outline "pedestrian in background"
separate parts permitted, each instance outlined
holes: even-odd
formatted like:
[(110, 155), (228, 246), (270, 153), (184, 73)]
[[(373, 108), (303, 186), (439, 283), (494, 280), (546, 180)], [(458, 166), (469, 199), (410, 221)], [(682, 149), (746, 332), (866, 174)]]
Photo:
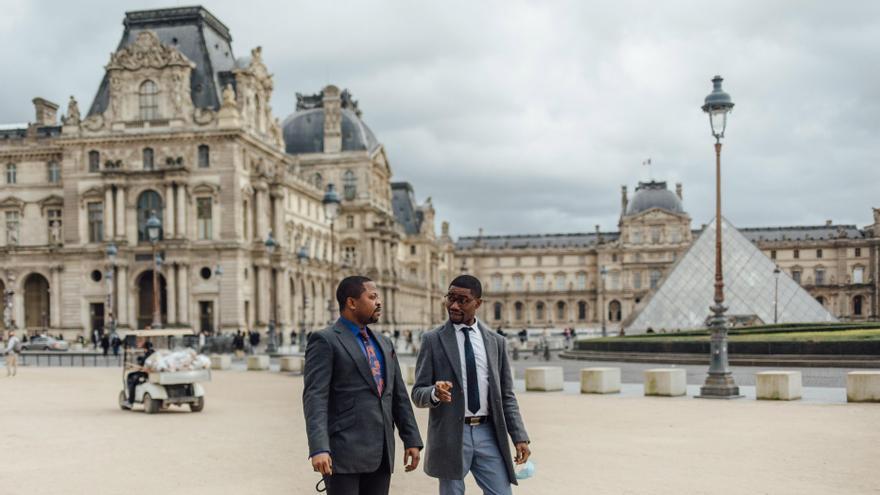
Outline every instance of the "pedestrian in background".
[(103, 354), (104, 357), (108, 356), (108, 354), (110, 346), (110, 340), (107, 334), (106, 333), (101, 336), (101, 337), (100, 341)]
[(9, 336), (4, 353), (6, 357), (6, 361), (7, 377), (16, 376), (17, 372), (17, 365), (18, 357), (21, 351), (21, 342), (15, 335), (15, 330), (9, 330)]

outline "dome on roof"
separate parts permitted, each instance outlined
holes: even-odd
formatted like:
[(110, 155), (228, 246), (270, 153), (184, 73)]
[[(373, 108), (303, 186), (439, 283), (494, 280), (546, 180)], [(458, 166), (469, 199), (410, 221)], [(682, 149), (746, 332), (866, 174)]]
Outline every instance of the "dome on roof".
[(632, 199), (627, 205), (626, 215), (634, 215), (654, 208), (658, 208), (675, 213), (684, 213), (681, 201), (676, 194), (666, 188), (666, 182), (651, 181), (649, 182), (640, 182)]
[[(286, 152), (290, 154), (319, 153), (324, 152), (324, 126), (325, 116), (322, 92), (315, 95), (305, 95), (297, 94), (297, 110), (285, 119), (282, 125), (282, 130)], [(341, 117), (340, 121), (342, 141), (341, 145), (342, 151), (372, 151), (380, 145), (371, 129), (362, 121), (357, 103), (352, 99), (350, 93), (346, 90), (341, 93)]]

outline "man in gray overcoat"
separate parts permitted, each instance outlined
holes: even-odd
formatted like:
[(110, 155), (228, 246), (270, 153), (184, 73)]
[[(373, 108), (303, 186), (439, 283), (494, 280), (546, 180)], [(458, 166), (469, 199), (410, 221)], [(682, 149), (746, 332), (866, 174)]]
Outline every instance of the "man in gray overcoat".
[(465, 494), (464, 476), (470, 471), (485, 494), (511, 494), (511, 485), (516, 483), (508, 435), (516, 447), (516, 464), (525, 463), (530, 455), (529, 441), (513, 390), (513, 380), (506, 350), (506, 340), (478, 321), (475, 315), (481, 304), (482, 285), (477, 278), (463, 274), (452, 281), (445, 299), (449, 320), (442, 326), (428, 332), (424, 335), (416, 366), (416, 377), (411, 396), (416, 407), (430, 407), (425, 466), (426, 474), (439, 479), (439, 494), (444, 495)]

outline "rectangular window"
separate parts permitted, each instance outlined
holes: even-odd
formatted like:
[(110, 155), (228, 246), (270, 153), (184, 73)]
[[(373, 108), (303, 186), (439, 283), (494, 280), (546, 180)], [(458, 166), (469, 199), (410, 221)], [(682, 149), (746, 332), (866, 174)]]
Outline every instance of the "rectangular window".
[(212, 239), (212, 205), (213, 199), (209, 197), (197, 198), (197, 220), (198, 240), (208, 240)]
[(561, 266), (564, 265), (564, 256), (558, 256), (557, 259), (557, 264)]
[(350, 266), (356, 266), (356, 248), (353, 246), (345, 246), (343, 249), (343, 262)]
[(413, 245), (414, 246), (410, 246), (410, 254), (412, 255), (416, 255), (417, 253), (417, 246)]
[(537, 275), (536, 274), (535, 279), (536, 290), (541, 291), (545, 290), (544, 289), (544, 279), (543, 275)]
[(100, 166), (100, 153), (95, 150), (91, 150), (88, 155), (88, 172), (99, 172)]
[(793, 258), (795, 259), (799, 259), (799, 249), (794, 249), (793, 254)]
[(825, 282), (825, 270), (823, 269), (815, 269), (815, 284), (818, 285), (823, 285)]
[(59, 163), (54, 161), (52, 161), (47, 164), (47, 168), (48, 178), (49, 183), (54, 184), (60, 183), (61, 179), (61, 169)]
[(611, 273), (610, 274), (610, 284), (608, 288), (612, 290), (619, 290), (620, 286), (620, 273), (618, 272), (613, 272)]
[(776, 260), (777, 258), (777, 251), (772, 249), (770, 255), (771, 259)]
[(17, 211), (8, 211), (5, 213), (6, 241), (7, 245), (18, 245), (19, 241), (20, 219), (20, 213)]
[(537, 256), (536, 263), (537, 266), (541, 266), (542, 264), (542, 256)]
[(659, 270), (652, 270), (650, 273), (650, 287), (652, 290), (657, 288), (661, 277), (661, 271)]
[(641, 233), (639, 230), (633, 230), (631, 234), (631, 240), (633, 244), (641, 244), (642, 240)]
[(88, 218), (88, 232), (89, 242), (94, 243), (104, 241), (103, 228), (103, 202), (91, 202), (87, 204)]
[(616, 254), (612, 254), (612, 262), (615, 262), (615, 264), (618, 260), (618, 255)]
[(817, 249), (816, 252), (816, 257), (817, 259), (821, 259), (823, 256), (823, 250), (821, 249)]
[(556, 278), (556, 289), (557, 291), (561, 291), (565, 290), (565, 276), (563, 275), (557, 275)]
[(515, 290), (520, 291), (524, 290), (523, 289), (523, 279), (522, 275), (514, 275), (513, 279), (514, 285)]
[(6, 165), (6, 184), (15, 184), (17, 181), (17, 168), (16, 164), (11, 163)]
[(853, 270), (853, 283), (856, 284), (860, 284), (864, 283), (864, 268), (862, 267), (855, 267)]
[(61, 244), (61, 232), (62, 220), (61, 216), (62, 212), (61, 209), (54, 208), (47, 210), (48, 226), (48, 237), (49, 243), (54, 245)]
[(672, 243), (680, 243), (681, 241), (681, 232), (679, 228), (677, 227), (672, 227), (671, 234), (671, 239)]
[(661, 228), (659, 227), (652, 227), (651, 230), (651, 243), (654, 244), (659, 244), (661, 240)]
[(587, 277), (585, 273), (579, 273), (577, 276), (577, 286), (579, 290), (585, 290), (586, 288)]
[(492, 278), (492, 287), (493, 291), (498, 292), (502, 291), (502, 277), (499, 275), (494, 275)]
[(641, 271), (636, 271), (634, 272), (633, 273), (633, 288), (636, 289), (641, 289), (642, 283)]
[(346, 226), (349, 230), (354, 228), (354, 216), (350, 215), (349, 214), (346, 218)]
[(799, 270), (792, 270), (792, 276), (793, 280), (799, 284), (801, 283), (801, 271)]
[(198, 168), (210, 168), (210, 151), (209, 146), (205, 145), (200, 145), (198, 148)]
[(855, 248), (854, 251), (854, 256), (856, 257), (860, 257), (861, 255), (861, 248)]

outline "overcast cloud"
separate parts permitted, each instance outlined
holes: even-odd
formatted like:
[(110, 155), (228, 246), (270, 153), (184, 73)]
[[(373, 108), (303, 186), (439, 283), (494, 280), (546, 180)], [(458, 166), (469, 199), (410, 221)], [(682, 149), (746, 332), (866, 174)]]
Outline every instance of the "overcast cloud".
[[(596, 2), (336, 1), (288, 2), (213, 0), (203, 4), (231, 29), (235, 56), (244, 56), (258, 44), (275, 79), (274, 113), (282, 119), (294, 110), (295, 92), (314, 93), (329, 82), (350, 89), (389, 156), (395, 179), (413, 182), (419, 202), (431, 195), (440, 220), (450, 220), (453, 235), (496, 234), (576, 232), (617, 229), (621, 184), (633, 188), (650, 173), (641, 161), (651, 157), (653, 178), (684, 184), (684, 204), (696, 227), (710, 219), (714, 210), (714, 155), (708, 121), (699, 108), (717, 72), (735, 103), (722, 156), (725, 216), (738, 226), (838, 223), (870, 224), (872, 207), (880, 207), (877, 130), (880, 111), (880, 2), (740, 2)], [(72, 93), (87, 110), (103, 74), (103, 67), (120, 40), (124, 11), (189, 4), (185, 2), (121, 2), (117, 0), (65, 2), (2, 0), (0, 20), (0, 54), (3, 60), (0, 123), (32, 121), (31, 97), (42, 96), (63, 105)]]

